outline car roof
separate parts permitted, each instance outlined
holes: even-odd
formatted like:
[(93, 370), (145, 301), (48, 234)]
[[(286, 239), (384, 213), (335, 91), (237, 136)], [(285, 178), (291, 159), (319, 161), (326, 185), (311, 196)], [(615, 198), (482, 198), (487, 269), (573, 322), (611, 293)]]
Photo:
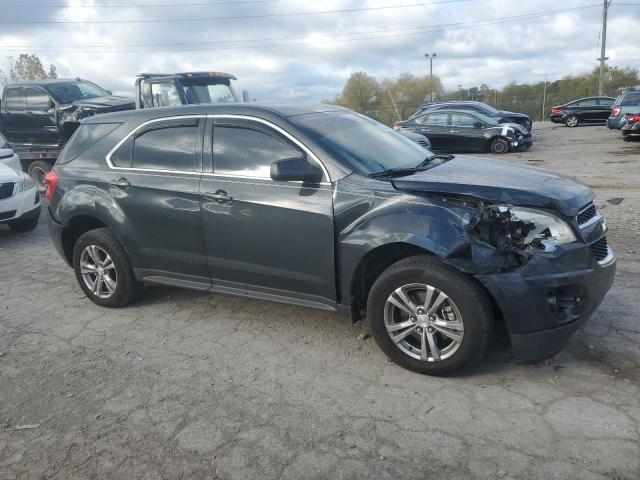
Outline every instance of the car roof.
[(289, 117), (314, 113), (345, 111), (352, 111), (346, 108), (330, 104), (316, 103), (255, 103), (235, 103), (201, 104), (184, 105), (172, 107), (166, 107), (148, 108), (103, 114), (86, 118), (82, 123), (99, 123), (122, 122), (135, 118), (145, 121), (152, 119), (174, 116), (187, 115), (228, 114), (255, 116), (272, 116)]

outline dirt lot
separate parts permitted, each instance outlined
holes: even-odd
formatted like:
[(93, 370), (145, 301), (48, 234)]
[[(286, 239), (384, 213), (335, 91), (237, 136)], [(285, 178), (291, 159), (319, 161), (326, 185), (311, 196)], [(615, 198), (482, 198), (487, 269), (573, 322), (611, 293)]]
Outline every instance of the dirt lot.
[[(611, 231), (608, 237), (619, 259), (616, 283), (595, 317), (570, 342), (565, 350), (550, 361), (527, 366), (513, 364), (508, 342), (499, 340), (484, 363), (463, 378), (431, 378), (408, 372), (387, 361), (371, 338), (361, 339), (366, 328), (337, 315), (289, 306), (152, 286), (141, 302), (120, 311), (101, 309), (88, 301), (51, 245), (44, 220), (33, 234), (17, 235), (0, 226), (0, 479), (29, 478), (87, 479), (92, 478), (235, 478), (239, 479), (362, 478), (477, 478), (640, 479), (640, 258), (640, 144), (623, 144), (619, 132), (600, 127), (567, 128), (536, 124), (533, 149), (502, 158), (575, 176), (595, 188)], [(615, 196), (624, 200), (617, 205), (606, 202)]]

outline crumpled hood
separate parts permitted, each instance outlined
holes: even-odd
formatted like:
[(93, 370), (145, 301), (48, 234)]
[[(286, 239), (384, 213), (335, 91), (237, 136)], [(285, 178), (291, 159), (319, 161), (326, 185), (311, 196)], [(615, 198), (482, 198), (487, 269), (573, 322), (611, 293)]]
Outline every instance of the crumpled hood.
[(72, 103), (74, 106), (78, 107), (91, 108), (97, 110), (113, 110), (111, 109), (125, 110), (128, 104), (132, 110), (135, 108), (135, 102), (133, 97), (121, 96), (115, 96), (111, 96), (99, 97), (82, 100), (78, 100)]
[(514, 117), (517, 118), (521, 118), (525, 119), (529, 117), (525, 114), (515, 112), (505, 111), (500, 110), (500, 114), (504, 116)]
[(393, 186), (399, 190), (418, 193), (472, 197), (492, 203), (519, 206), (540, 207), (558, 211), (567, 216), (576, 216), (579, 210), (593, 200), (594, 195), (591, 189), (573, 178), (509, 162), (473, 156), (456, 156), (455, 158), (425, 171), (392, 180)]

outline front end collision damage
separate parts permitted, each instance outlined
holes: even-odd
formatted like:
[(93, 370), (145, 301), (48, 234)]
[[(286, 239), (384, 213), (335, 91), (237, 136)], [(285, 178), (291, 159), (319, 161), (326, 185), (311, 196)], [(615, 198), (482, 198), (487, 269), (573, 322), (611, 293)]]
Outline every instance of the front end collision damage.
[[(364, 317), (367, 292), (357, 292), (358, 285), (366, 284), (366, 271), (363, 266), (371, 252), (378, 250), (392, 256), (394, 246), (430, 253), (440, 258), (442, 262), (475, 277), (491, 295), (510, 333), (515, 357), (518, 361), (534, 361), (553, 355), (562, 348), (572, 333), (593, 313), (612, 284), (615, 268), (615, 259), (604, 265), (598, 264), (584, 241), (555, 242), (547, 229), (539, 229), (530, 221), (518, 217), (516, 208), (481, 199), (442, 192), (404, 191), (405, 195), (398, 195), (399, 189), (379, 181), (379, 189), (371, 191), (371, 182), (364, 182), (358, 196), (354, 183), (362, 182), (350, 176), (338, 182), (335, 205), (336, 227), (338, 234), (338, 277), (346, 280), (341, 286), (341, 297), (352, 304), (351, 314), (354, 321)], [(339, 187), (342, 182), (351, 183), (344, 191)], [(397, 260), (390, 257), (383, 268)]]

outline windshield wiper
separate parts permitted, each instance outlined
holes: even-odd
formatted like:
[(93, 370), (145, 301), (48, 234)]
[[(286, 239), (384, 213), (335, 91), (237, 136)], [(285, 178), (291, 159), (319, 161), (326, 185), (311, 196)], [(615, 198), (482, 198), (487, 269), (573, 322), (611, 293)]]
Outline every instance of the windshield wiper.
[(454, 158), (455, 158), (455, 156), (450, 154), (434, 154), (427, 157), (419, 164), (418, 164), (417, 168), (426, 166), (427, 165), (432, 161), (436, 159), (441, 159), (445, 161), (448, 161)]
[(412, 167), (394, 168), (373, 173), (368, 175), (370, 179), (371, 178), (390, 177), (394, 177), (405, 176), (413, 174), (417, 172), (426, 170), (428, 169), (424, 167), (418, 166), (416, 167)]

